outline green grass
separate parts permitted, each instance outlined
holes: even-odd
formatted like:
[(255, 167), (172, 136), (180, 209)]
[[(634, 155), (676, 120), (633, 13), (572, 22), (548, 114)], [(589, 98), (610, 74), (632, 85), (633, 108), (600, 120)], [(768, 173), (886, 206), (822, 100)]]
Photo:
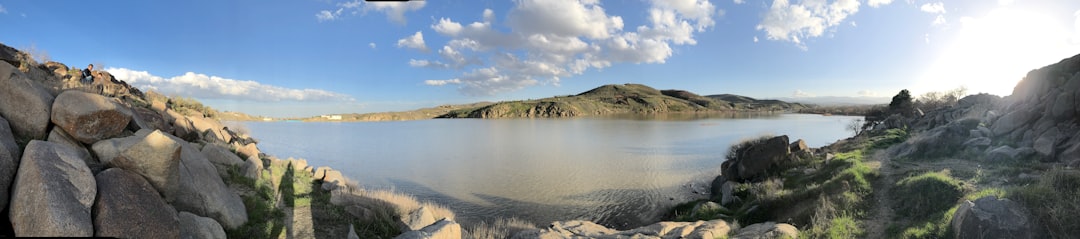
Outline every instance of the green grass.
[(963, 183), (951, 177), (944, 172), (928, 172), (913, 176), (903, 179), (897, 182), (894, 189), (894, 202), (896, 214), (905, 217), (916, 219), (923, 219), (947, 210), (955, 205), (965, 194)]
[(1017, 201), (1026, 207), (1031, 213), (1035, 220), (1034, 225), (1040, 225), (1050, 238), (1065, 238), (1080, 235), (1080, 173), (1075, 170), (1059, 169), (1054, 169), (1043, 174), (1038, 182), (1032, 185), (1016, 187), (1009, 191), (1006, 196)]
[(250, 193), (242, 193), (241, 197), (248, 215), (248, 222), (236, 229), (227, 229), (226, 233), (229, 238), (276, 238), (286, 231), (284, 221), (285, 213), (280, 209), (275, 207), (276, 198), (270, 182), (266, 180), (266, 176), (255, 179), (245, 178), (237, 166), (233, 166), (228, 168), (229, 176), (225, 178), (226, 183), (233, 185), (238, 185)]

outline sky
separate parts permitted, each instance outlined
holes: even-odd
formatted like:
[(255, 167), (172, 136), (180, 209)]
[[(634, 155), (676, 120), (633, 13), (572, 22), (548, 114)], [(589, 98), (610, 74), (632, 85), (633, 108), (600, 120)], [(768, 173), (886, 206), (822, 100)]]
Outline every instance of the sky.
[(274, 117), (293, 117), (325, 114), (400, 111), (448, 104), (541, 98), (579, 93), (606, 84), (642, 83), (660, 89), (683, 89), (703, 95), (727, 93), (761, 98), (860, 97), (889, 97), (906, 88), (914, 95), (966, 86), (969, 92), (1008, 95), (1028, 71), (1080, 53), (1080, 1), (1068, 0), (927, 0), (515, 0), (511, 1), (445, 0), (382, 2), (327, 0), (257, 1), (0, 1), (0, 43), (33, 53), (40, 60), (51, 60), (82, 68), (90, 63), (137, 87), (170, 95), (195, 98), (217, 109)]

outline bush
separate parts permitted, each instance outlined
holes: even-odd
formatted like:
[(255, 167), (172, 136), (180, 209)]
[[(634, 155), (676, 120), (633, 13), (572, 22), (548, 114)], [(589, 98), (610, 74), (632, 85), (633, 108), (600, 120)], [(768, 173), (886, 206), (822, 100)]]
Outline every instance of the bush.
[(964, 189), (961, 182), (949, 176), (944, 172), (929, 172), (914, 176), (903, 179), (896, 183), (894, 195), (898, 195), (894, 199), (896, 207), (895, 211), (899, 216), (910, 217), (916, 220), (926, 219), (931, 216), (938, 215), (943, 212), (956, 205), (959, 200), (964, 196)]
[(918, 100), (914, 103), (917, 107), (926, 111), (943, 108), (954, 106), (960, 98), (966, 95), (967, 88), (963, 86), (946, 92), (928, 92), (920, 96)]
[(1066, 238), (1080, 235), (1080, 190), (1080, 172), (1073, 170), (1056, 169), (1047, 172), (1040, 178), (1039, 182), (1033, 185), (1015, 188), (1007, 194), (1009, 198), (1013, 198), (1030, 210), (1035, 220), (1034, 225), (1042, 225), (1050, 238)]

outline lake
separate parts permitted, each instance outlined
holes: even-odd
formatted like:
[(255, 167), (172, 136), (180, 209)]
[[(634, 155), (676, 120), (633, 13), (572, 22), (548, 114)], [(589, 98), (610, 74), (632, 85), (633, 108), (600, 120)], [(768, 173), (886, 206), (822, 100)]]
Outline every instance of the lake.
[(331, 166), (367, 188), (388, 188), (450, 207), (464, 225), (500, 217), (516, 217), (533, 222), (542, 227), (553, 221), (579, 219), (595, 221), (610, 227), (627, 228), (655, 222), (677, 203), (708, 197), (709, 182), (720, 173), (720, 166), (730, 145), (765, 134), (789, 136), (792, 140), (803, 139), (812, 147), (820, 147), (850, 136), (844, 127), (858, 117), (799, 114), (751, 114), (741, 113), (578, 118), (570, 119), (447, 119), (389, 122), (311, 123), (287, 122), (243, 122), (253, 137), (259, 140), (259, 148), (265, 153), (282, 158), (293, 157), (307, 159), (312, 166)]

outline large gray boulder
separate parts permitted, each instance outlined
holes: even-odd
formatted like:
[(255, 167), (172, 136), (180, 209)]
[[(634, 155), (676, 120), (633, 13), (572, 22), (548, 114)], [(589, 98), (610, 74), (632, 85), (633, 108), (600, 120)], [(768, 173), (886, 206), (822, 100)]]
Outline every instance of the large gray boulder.
[(241, 170), (243, 174), (246, 178), (254, 179), (258, 179), (261, 175), (264, 168), (262, 161), (256, 157), (249, 157), (244, 163)]
[(459, 224), (450, 220), (444, 219), (418, 230), (406, 232), (394, 238), (397, 239), (458, 239), (462, 238), (462, 229)]
[(748, 144), (744, 147), (738, 148), (734, 154), (736, 158), (724, 162), (721, 167), (723, 176), (729, 181), (743, 182), (759, 176), (763, 176), (766, 171), (772, 167), (777, 166), (788, 160), (790, 151), (788, 137), (785, 135), (774, 137), (761, 141)]
[(1028, 124), (1032, 121), (1036, 119), (1038, 115), (1027, 110), (1017, 110), (1006, 114), (998, 118), (991, 127), (991, 130), (995, 136), (999, 136), (1007, 134)]
[(227, 176), (229, 167), (240, 167), (244, 164), (244, 160), (239, 157), (224, 146), (217, 144), (208, 144), (202, 148), (202, 152), (206, 157), (216, 168), (218, 173), (223, 177)]
[(30, 79), (23, 73), (7, 62), (0, 62), (0, 116), (9, 121), (10, 126), (17, 137), (27, 139), (44, 139), (47, 135), (47, 128), (50, 122), (51, 111), (54, 99), (47, 89), (38, 82)]
[(93, 219), (96, 237), (154, 238), (176, 238), (180, 236), (180, 227), (177, 214), (159, 195), (157, 191), (140, 175), (118, 168), (112, 168), (103, 171), (95, 176), (99, 195), (93, 207)]
[(142, 137), (134, 135), (135, 140), (133, 144), (121, 150), (118, 156), (112, 159), (100, 158), (107, 165), (125, 169), (142, 176), (159, 192), (165, 196), (166, 201), (173, 202), (176, 198), (179, 176), (181, 142), (176, 141), (160, 131), (156, 130)]
[(177, 112), (170, 109), (166, 109), (162, 114), (163, 119), (167, 122), (171, 122), (171, 127), (172, 125), (174, 131), (173, 134), (186, 141), (194, 141), (198, 139), (199, 135), (192, 122), (188, 117), (182, 115)]
[(127, 128), (133, 128), (133, 130), (147, 129), (152, 130), (160, 130), (164, 132), (173, 133), (174, 129), (171, 122), (167, 121), (160, 113), (148, 108), (136, 107), (131, 108), (132, 119)]
[(180, 238), (185, 239), (226, 239), (226, 234), (221, 225), (212, 219), (196, 215), (182, 210), (179, 214), (180, 226)]
[(213, 165), (196, 147), (186, 142), (181, 142), (181, 158), (179, 170), (179, 176), (180, 180), (176, 202), (172, 204), (179, 210), (191, 212), (198, 215), (212, 218), (216, 220), (224, 227), (228, 229), (235, 229), (247, 222), (248, 216), (242, 200), (237, 193), (227, 187)]
[(86, 144), (92, 144), (100, 140), (111, 138), (121, 133), (127, 126), (131, 119), (131, 113), (126, 109), (119, 106), (107, 97), (75, 90), (65, 91), (57, 96), (52, 106), (52, 116), (51, 121), (75, 139)]
[(1003, 161), (1012, 160), (1017, 158), (1019, 154), (1017, 150), (1007, 145), (1003, 145), (998, 147), (991, 150), (987, 153), (986, 160), (994, 162), (998, 162)]
[(213, 119), (196, 116), (189, 117), (189, 119), (202, 139), (209, 142), (216, 142), (231, 143), (232, 139), (230, 134), (224, 130), (225, 127), (219, 122)]
[(13, 185), (9, 216), (16, 236), (24, 237), (49, 236), (77, 236), (86, 237), (93, 236), (94, 230), (91, 215), (91, 207), (95, 200), (97, 188), (93, 174), (76, 151), (66, 146), (46, 141), (32, 140), (26, 147)]
[(4, 118), (0, 117), (0, 208), (6, 208), (8, 204), (10, 188), (19, 166), (20, 157), (22, 153), (18, 145), (15, 143), (13, 135), (8, 125), (8, 123)]
[(987, 196), (971, 201), (967, 201), (961, 204), (954, 214), (951, 224), (955, 238), (959, 239), (974, 238), (1037, 238), (1035, 228), (1027, 210), (1017, 203), (1007, 199), (999, 199), (994, 196)]

